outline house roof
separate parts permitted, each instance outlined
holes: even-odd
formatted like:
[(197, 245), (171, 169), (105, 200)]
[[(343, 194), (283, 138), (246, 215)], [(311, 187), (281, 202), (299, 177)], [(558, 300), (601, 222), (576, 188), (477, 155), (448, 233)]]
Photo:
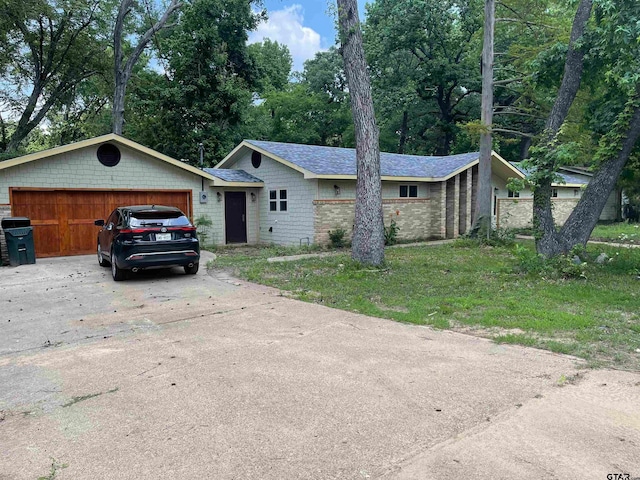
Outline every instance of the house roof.
[(215, 181), (210, 184), (213, 186), (232, 186), (253, 187), (264, 186), (264, 181), (250, 174), (243, 170), (219, 169), (211, 168), (206, 168), (203, 170), (221, 181)]
[[(355, 179), (357, 174), (356, 155), (355, 149), (251, 140), (245, 140), (214, 168), (222, 169), (231, 167), (238, 159), (242, 150), (250, 149), (258, 151), (304, 174), (306, 178)], [(479, 152), (445, 156), (430, 156), (408, 155), (382, 152), (380, 157), (382, 180), (402, 180), (443, 181), (477, 163), (479, 159)], [(522, 173), (507, 162), (494, 152), (493, 160), (505, 175), (523, 177)]]
[(181, 169), (210, 180), (216, 180), (214, 177), (198, 168), (192, 166), (137, 143), (119, 135), (113, 134), (105, 135), (42, 151), (0, 162), (0, 170), (11, 168), (16, 166), (85, 148), (107, 143), (117, 143), (147, 155), (156, 159), (170, 164)]
[[(561, 168), (561, 170), (557, 172), (557, 175), (561, 177), (565, 182), (555, 182), (551, 185), (556, 186), (565, 187), (581, 187), (589, 183), (589, 179), (583, 177), (586, 176), (591, 176), (588, 172), (582, 173), (568, 171)], [(513, 166), (522, 172), (526, 177), (533, 173), (531, 169), (526, 169), (517, 162), (509, 162)]]

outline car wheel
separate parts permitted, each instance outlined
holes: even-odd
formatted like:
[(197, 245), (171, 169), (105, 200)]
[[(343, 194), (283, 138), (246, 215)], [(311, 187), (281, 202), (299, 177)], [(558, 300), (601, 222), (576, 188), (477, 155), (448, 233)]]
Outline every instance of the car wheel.
[(116, 261), (115, 255), (112, 251), (111, 258), (111, 266), (112, 276), (115, 282), (116, 281), (120, 281), (125, 279), (126, 275), (126, 274), (125, 270), (121, 269), (117, 266)]
[(196, 263), (192, 266), (184, 266), (185, 273), (191, 275), (198, 273), (199, 265), (200, 264)]
[(107, 267), (109, 266), (109, 262), (105, 260), (103, 255), (102, 252), (100, 244), (98, 242), (97, 246), (97, 250), (98, 264), (102, 267)]

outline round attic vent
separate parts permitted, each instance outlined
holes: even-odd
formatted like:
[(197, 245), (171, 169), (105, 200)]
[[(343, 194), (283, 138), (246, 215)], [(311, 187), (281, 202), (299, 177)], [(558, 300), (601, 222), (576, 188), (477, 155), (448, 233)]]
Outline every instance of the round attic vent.
[(256, 169), (260, 167), (261, 163), (261, 153), (257, 151), (253, 151), (252, 154), (251, 160), (252, 166)]
[(115, 166), (119, 163), (121, 158), (121, 154), (119, 150), (114, 144), (107, 143), (100, 146), (97, 151), (97, 156), (100, 163), (107, 167), (111, 167)]

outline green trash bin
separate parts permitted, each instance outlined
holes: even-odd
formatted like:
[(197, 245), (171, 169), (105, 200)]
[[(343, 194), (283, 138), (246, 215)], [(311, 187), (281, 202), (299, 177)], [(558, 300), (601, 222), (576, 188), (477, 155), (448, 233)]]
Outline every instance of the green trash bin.
[(10, 266), (15, 266), (25, 264), (33, 264), (36, 262), (33, 235), (33, 227), (31, 227), (30, 219), (26, 217), (4, 217), (0, 224), (4, 232), (7, 246), (7, 252)]

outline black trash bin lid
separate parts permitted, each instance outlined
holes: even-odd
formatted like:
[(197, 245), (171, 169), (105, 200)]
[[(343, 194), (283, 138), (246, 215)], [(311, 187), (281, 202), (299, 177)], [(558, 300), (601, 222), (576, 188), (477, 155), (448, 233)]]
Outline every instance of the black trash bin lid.
[(3, 230), (9, 228), (18, 228), (27, 227), (31, 226), (30, 218), (26, 217), (5, 217), (1, 219), (0, 225)]

